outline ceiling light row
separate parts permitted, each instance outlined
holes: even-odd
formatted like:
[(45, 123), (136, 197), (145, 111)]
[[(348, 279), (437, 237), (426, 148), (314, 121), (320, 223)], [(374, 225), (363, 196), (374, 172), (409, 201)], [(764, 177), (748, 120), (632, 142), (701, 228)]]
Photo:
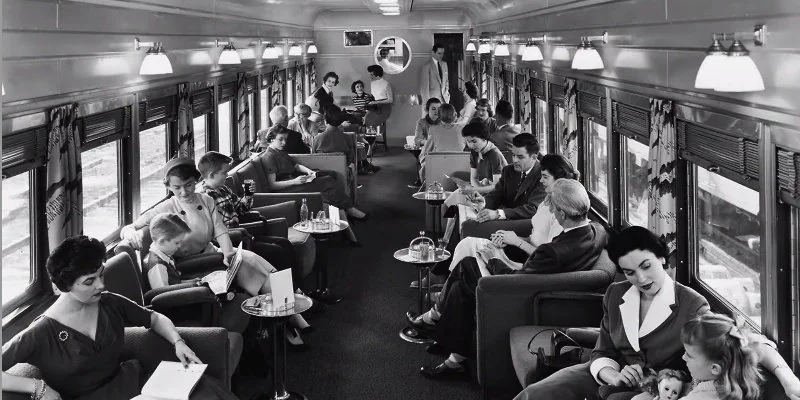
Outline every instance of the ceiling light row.
[[(595, 36), (587, 36), (581, 37), (581, 43), (579, 44), (571, 65), (573, 69), (580, 70), (589, 70), (604, 69), (604, 64), (600, 55), (595, 46), (594, 42), (601, 42), (604, 44), (608, 42), (608, 33), (604, 31), (603, 35)], [(547, 35), (527, 39), (525, 46), (520, 49), (519, 53), (522, 57), (522, 61), (542, 61), (544, 58), (542, 53), (536, 42), (547, 43), (549, 39)], [(492, 52), (491, 43), (492, 39), (490, 36), (477, 39), (478, 44), (477, 48), (473, 40), (470, 40), (465, 49), (468, 53), (477, 51), (480, 54), (488, 54)], [(505, 38), (501, 38), (497, 43), (494, 49), (494, 56), (499, 57), (511, 56), (509, 42), (513, 43), (513, 39), (507, 42)]]
[[(162, 42), (142, 42), (139, 38), (135, 38), (135, 48), (137, 51), (144, 47), (149, 47), (140, 67), (140, 75), (155, 75), (170, 74), (173, 72), (171, 64), (163, 47)], [(223, 47), (218, 60), (218, 64), (223, 65), (232, 65), (241, 64), (241, 59), (232, 41), (225, 41), (215, 40), (215, 47)], [(302, 56), (303, 51), (302, 45), (308, 44), (306, 51), (307, 54), (314, 54), (318, 53), (317, 47), (313, 42), (305, 41), (292, 43), (288, 51), (288, 56)], [(283, 44), (276, 46), (270, 42), (262, 42), (260, 39), (257, 44), (266, 44), (262, 56), (263, 59), (277, 59), (283, 56)], [(285, 38), (284, 43), (288, 45), (289, 40)]]
[(400, 6), (398, 0), (373, 0), (376, 5), (383, 15), (390, 16), (395, 16), (400, 14)]
[[(712, 37), (712, 43), (706, 52), (706, 56), (698, 70), (695, 82), (695, 88), (715, 90), (721, 92), (749, 92), (765, 90), (764, 81), (757, 66), (750, 56), (748, 51), (737, 36), (742, 36), (742, 34), (730, 33), (714, 33)], [(755, 46), (764, 46), (766, 42), (766, 25), (756, 25), (753, 35)], [(722, 41), (733, 41), (729, 48), (724, 48)]]

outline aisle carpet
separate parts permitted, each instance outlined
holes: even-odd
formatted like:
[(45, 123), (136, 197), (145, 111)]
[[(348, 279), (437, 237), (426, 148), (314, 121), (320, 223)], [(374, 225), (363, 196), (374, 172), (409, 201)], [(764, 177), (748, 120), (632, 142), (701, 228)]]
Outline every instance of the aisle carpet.
[[(409, 283), (417, 277), (416, 269), (393, 259), (394, 250), (407, 246), (424, 226), (424, 203), (410, 197), (415, 190), (406, 186), (414, 180), (416, 167), (413, 157), (407, 152), (398, 148), (377, 153), (374, 162), (383, 168), (377, 174), (358, 177), (363, 186), (359, 191), (359, 207), (370, 214), (370, 221), (355, 224), (356, 233), (363, 246), (359, 248), (349, 247), (337, 239), (331, 241), (330, 261), (331, 287), (345, 298), (343, 302), (327, 307), (326, 312), (308, 318), (317, 331), (304, 337), (311, 348), (303, 353), (292, 352), (288, 354), (287, 389), (299, 391), (313, 400), (368, 399), (480, 399), (480, 388), (475, 381), (438, 382), (424, 379), (418, 371), (421, 365), (441, 362), (443, 358), (425, 353), (424, 346), (405, 342), (397, 336), (405, 324), (405, 312), (416, 304), (416, 292), (409, 288)], [(266, 385), (267, 381), (247, 382), (246, 393)]]

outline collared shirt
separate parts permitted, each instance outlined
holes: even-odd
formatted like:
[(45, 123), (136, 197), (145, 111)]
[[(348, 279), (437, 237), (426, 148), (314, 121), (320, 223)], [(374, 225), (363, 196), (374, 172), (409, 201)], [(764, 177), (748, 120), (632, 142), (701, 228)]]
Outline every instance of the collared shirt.
[(198, 192), (208, 194), (214, 201), (218, 210), (222, 215), (224, 224), (228, 227), (238, 225), (238, 215), (249, 211), (250, 207), (247, 201), (243, 198), (239, 198), (231, 189), (224, 185), (217, 188), (212, 188), (207, 185), (205, 181), (201, 181)]
[(149, 286), (155, 288), (181, 283), (181, 273), (177, 269), (173, 258), (165, 254), (152, 243), (149, 249), (149, 253), (145, 259), (143, 265), (143, 271), (148, 280)]
[[(500, 209), (496, 211), (498, 211), (498, 219), (503, 220), (507, 219), (504, 210)], [(523, 173), (526, 179), (530, 174), (533, 169), (536, 165), (536, 163), (534, 163), (532, 167)], [(520, 185), (522, 184), (523, 180), (520, 180)]]
[(389, 102), (393, 102), (393, 92), (390, 83), (383, 78), (371, 81), (371, 93), (376, 100), (389, 100)]

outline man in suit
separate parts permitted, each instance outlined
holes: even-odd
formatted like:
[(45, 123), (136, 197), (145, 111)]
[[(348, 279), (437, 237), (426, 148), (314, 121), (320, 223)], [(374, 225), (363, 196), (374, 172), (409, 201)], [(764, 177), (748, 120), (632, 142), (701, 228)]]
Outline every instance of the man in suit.
[(282, 105), (277, 105), (270, 111), (269, 116), (274, 125), (267, 129), (262, 129), (257, 132), (257, 138), (256, 151), (262, 151), (270, 146), (266, 139), (269, 133), (274, 131), (282, 133), (287, 132), (288, 134), (284, 150), (290, 154), (306, 154), (310, 153), (309, 147), (305, 144), (301, 133), (287, 128), (289, 119), (288, 116), (288, 111), (286, 107)]
[(437, 98), (443, 103), (449, 103), (450, 97), (448, 68), (446, 62), (443, 61), (444, 51), (444, 46), (439, 43), (434, 43), (432, 50), (432, 59), (424, 64), (421, 71), (421, 84), (420, 93), (422, 97), (422, 104), (424, 104), (431, 98)]
[(497, 127), (495, 131), (490, 131), (489, 140), (502, 152), (510, 151), (513, 146), (513, 138), (520, 133), (518, 130), (511, 125), (514, 110), (512, 104), (505, 100), (499, 100), (495, 109), (495, 119)]
[(354, 165), (356, 160), (355, 147), (355, 135), (351, 135), (343, 132), (340, 127), (346, 120), (348, 115), (335, 106), (329, 106), (325, 113), (326, 130), (313, 138), (312, 145), (312, 149), (313, 153), (343, 153), (346, 157), (347, 166)]
[[(550, 203), (557, 220), (565, 231), (554, 238), (552, 242), (540, 245), (529, 257), (520, 271), (513, 271), (497, 259), (491, 259), (489, 265), (491, 274), (523, 273), (530, 274), (546, 274), (579, 271), (591, 269), (601, 254), (606, 244), (606, 232), (601, 226), (590, 224), (587, 217), (590, 206), (589, 196), (584, 187), (577, 181), (569, 179), (559, 179), (553, 186)], [(465, 257), (452, 271), (436, 304), (431, 310), (411, 321), (413, 326), (423, 331), (434, 331), (439, 347), (450, 354), (448, 359), (434, 367), (422, 367), (421, 372), (425, 377), (433, 379), (447, 379), (464, 377), (467, 372), (463, 365), (466, 358), (473, 356), (472, 333), (475, 327), (475, 313), (476, 289), (482, 273), (474, 257)]]

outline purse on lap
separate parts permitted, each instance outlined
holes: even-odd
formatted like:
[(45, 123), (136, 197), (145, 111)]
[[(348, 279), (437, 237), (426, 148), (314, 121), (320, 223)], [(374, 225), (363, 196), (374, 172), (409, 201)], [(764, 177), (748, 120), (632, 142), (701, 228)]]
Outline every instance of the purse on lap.
[[(537, 360), (536, 369), (534, 373), (533, 380), (535, 382), (541, 381), (556, 372), (564, 368), (579, 364), (582, 359), (584, 349), (574, 340), (563, 331), (558, 329), (545, 329), (535, 334), (530, 340), (528, 344), (528, 352), (535, 356)], [(543, 347), (534, 350), (530, 347), (537, 337), (546, 332), (552, 332), (550, 343), (550, 353)], [(575, 346), (576, 348), (570, 350), (562, 353), (563, 348), (568, 346)]]

